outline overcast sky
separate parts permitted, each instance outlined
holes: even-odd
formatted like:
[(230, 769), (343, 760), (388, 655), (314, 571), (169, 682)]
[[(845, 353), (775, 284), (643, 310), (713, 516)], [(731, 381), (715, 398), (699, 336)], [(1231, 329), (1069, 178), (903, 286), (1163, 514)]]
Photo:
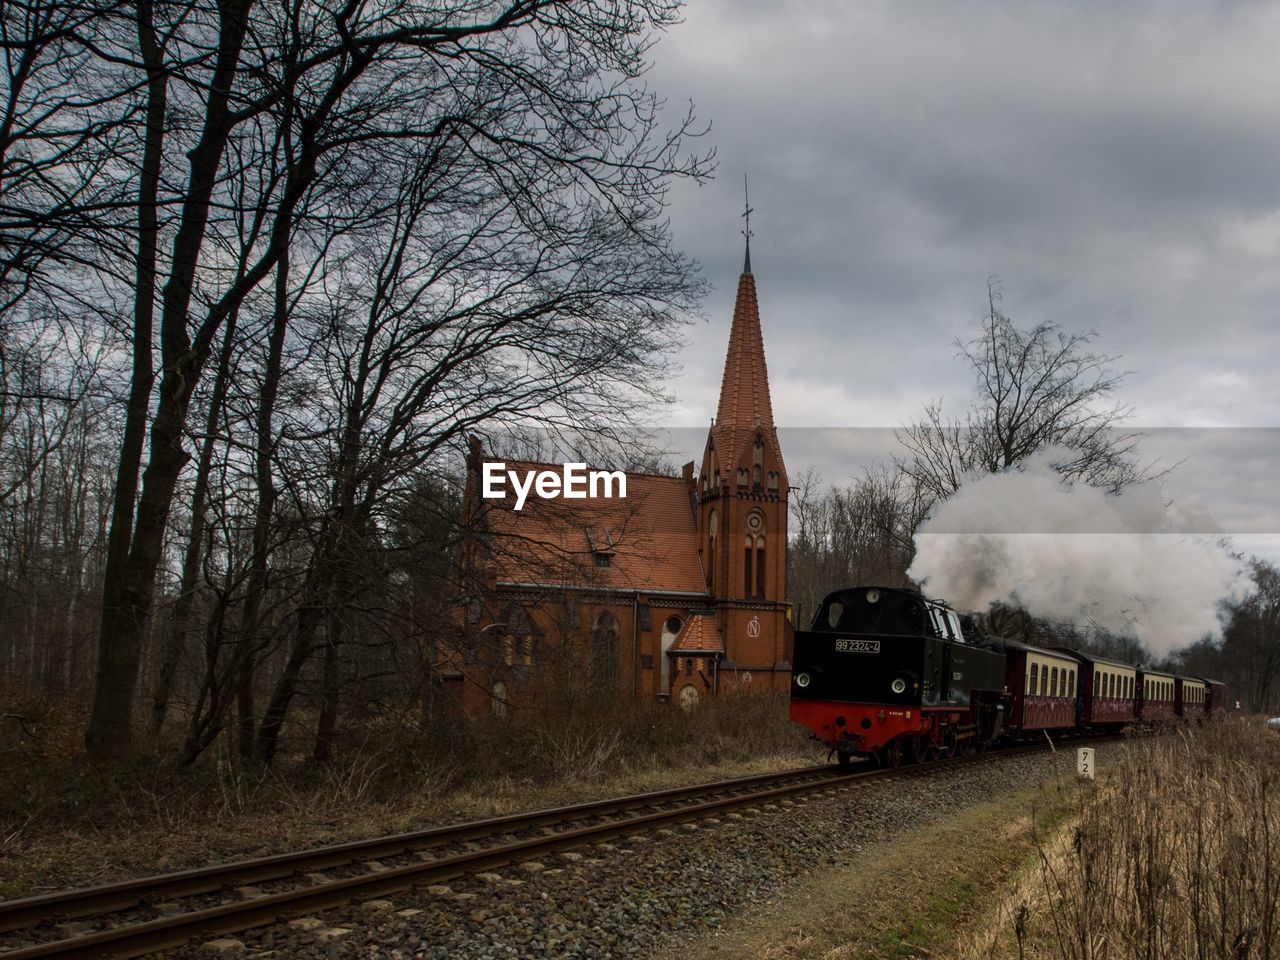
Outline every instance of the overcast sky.
[[(673, 103), (692, 98), (718, 152), (718, 177), (708, 186), (678, 185), (670, 197), (675, 242), (700, 261), (714, 288), (670, 386), (679, 401), (671, 422), (703, 429), (714, 412), (741, 253), (742, 175), (751, 183), (752, 247), (777, 422), (782, 428), (899, 426), (938, 396), (956, 413), (967, 404), (972, 385), (952, 343), (972, 336), (983, 311), (987, 276), (1001, 277), (1005, 312), (1023, 326), (1050, 319), (1068, 330), (1096, 330), (1101, 351), (1123, 355), (1122, 399), (1137, 408), (1134, 425), (1156, 429), (1148, 451), (1167, 460), (1191, 456), (1167, 484), (1172, 496), (1196, 499), (1230, 531), (1256, 535), (1244, 543), (1280, 559), (1280, 516), (1273, 479), (1280, 473), (1280, 430), (1236, 430), (1280, 427), (1280, 324), (1280, 5), (1243, 2), (872, 2), (868, 0), (695, 0), (654, 51), (653, 85)], [(843, 480), (860, 467), (856, 457), (801, 453), (823, 443), (786, 444), (792, 474), (815, 461), (828, 479)]]

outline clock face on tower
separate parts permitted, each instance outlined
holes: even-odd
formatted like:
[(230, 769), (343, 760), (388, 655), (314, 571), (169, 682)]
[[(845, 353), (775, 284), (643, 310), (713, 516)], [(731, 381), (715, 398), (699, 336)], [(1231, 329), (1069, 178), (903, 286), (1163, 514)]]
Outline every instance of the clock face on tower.
[(759, 532), (763, 527), (763, 519), (761, 515), (757, 513), (752, 513), (748, 516), (747, 523), (748, 528), (752, 533)]

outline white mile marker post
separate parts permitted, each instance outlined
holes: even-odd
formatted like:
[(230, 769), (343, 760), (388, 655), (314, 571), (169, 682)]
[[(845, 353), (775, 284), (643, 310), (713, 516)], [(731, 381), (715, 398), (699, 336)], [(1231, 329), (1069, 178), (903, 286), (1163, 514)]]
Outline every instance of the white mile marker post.
[(1078, 777), (1083, 780), (1094, 780), (1095, 775), (1094, 748), (1079, 748), (1077, 752), (1077, 767)]

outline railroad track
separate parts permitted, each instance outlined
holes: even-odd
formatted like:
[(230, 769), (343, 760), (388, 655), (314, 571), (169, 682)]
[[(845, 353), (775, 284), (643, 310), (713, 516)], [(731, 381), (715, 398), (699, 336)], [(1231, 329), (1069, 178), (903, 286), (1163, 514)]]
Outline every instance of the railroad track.
[(954, 765), (1047, 748), (1041, 745), (894, 769), (859, 769), (846, 773), (824, 766), (703, 784), (387, 836), (0, 903), (0, 960), (135, 957), (178, 946), (196, 938), (242, 931), (355, 901), (372, 899), (413, 886), (434, 884), (571, 848), (728, 811), (879, 778), (923, 775)]

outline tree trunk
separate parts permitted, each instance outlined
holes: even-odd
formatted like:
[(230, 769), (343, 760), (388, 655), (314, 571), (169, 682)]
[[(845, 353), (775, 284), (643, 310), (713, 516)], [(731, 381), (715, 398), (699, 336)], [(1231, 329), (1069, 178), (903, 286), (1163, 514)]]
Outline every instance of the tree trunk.
[[(140, 198), (139, 282), (135, 295), (135, 365), (130, 404), (133, 434), (127, 426), (116, 492), (116, 501), (103, 587), (103, 606), (94, 694), (86, 736), (87, 751), (92, 762), (124, 761), (134, 756), (131, 721), (143, 639), (151, 609), (155, 577), (176, 482), (187, 458), (182, 446), (188, 404), (209, 350), (207, 339), (225, 316), (216, 308), (194, 350), (187, 329), (196, 270), (208, 220), (212, 194), (232, 122), (229, 103), (252, 0), (226, 0), (221, 4), (217, 60), (211, 79), (201, 139), (189, 153), (188, 190), (173, 247), (172, 268), (162, 296), (161, 344), (164, 366), (157, 411), (150, 437), (150, 461), (142, 476), (142, 491), (130, 537), (129, 520), (140, 460), (146, 406), (134, 407), (134, 399), (143, 395), (138, 378), (146, 379), (139, 365), (139, 343), (145, 319), (148, 345), (155, 276), (154, 193), (147, 199), (148, 177), (159, 177), (164, 115), (151, 98), (148, 109), (148, 145)], [(148, 6), (139, 11), (142, 51), (155, 48), (150, 26)], [(163, 81), (158, 52), (149, 65), (150, 85)]]
[(233, 312), (227, 323), (195, 479), (191, 511), (191, 529), (185, 553), (178, 596), (173, 609), (171, 628), (166, 635), (152, 700), (150, 731), (153, 740), (158, 737), (164, 722), (175, 676), (191, 631), (191, 615), (199, 579), (204, 541), (204, 527), (207, 515), (209, 478), (215, 442), (225, 396), (238, 312)]
[(336, 732), (339, 692), (339, 647), (342, 637), (343, 611), (334, 611), (329, 618), (324, 652), (321, 701), (313, 757), (314, 762), (322, 763), (331, 757)]
[[(127, 581), (123, 571), (130, 551), (135, 507), (148, 412), (154, 378), (152, 347), (155, 297), (157, 281), (156, 260), (159, 236), (157, 202), (165, 135), (164, 124), (167, 100), (167, 77), (163, 67), (163, 54), (155, 37), (151, 0), (141, 0), (137, 7), (138, 38), (142, 59), (148, 71), (146, 134), (138, 197), (138, 243), (135, 264), (133, 351), (131, 379), (114, 493), (103, 587), (101, 634), (106, 637), (120, 624), (137, 630), (133, 614), (125, 609)], [(105, 642), (100, 646), (93, 704), (86, 733), (86, 745), (91, 758), (103, 760), (128, 758), (132, 754), (131, 723), (132, 693), (137, 671), (134, 644)]]

